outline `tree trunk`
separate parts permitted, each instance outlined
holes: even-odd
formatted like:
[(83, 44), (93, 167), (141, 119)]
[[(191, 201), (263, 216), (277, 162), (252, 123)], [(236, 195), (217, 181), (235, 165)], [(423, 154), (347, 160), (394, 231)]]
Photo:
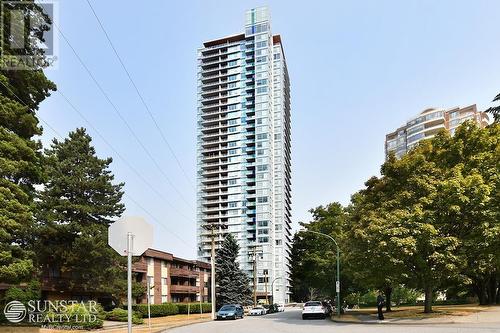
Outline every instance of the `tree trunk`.
[(394, 288), (390, 287), (391, 286), (385, 288), (384, 292), (386, 300), (386, 312), (390, 312), (392, 311), (391, 306), (391, 297), (393, 289)]
[(484, 281), (476, 281), (474, 290), (475, 290), (476, 293), (479, 300), (479, 304), (482, 305), (487, 305), (488, 302), (487, 301), (486, 290)]
[(488, 304), (492, 305), (496, 303), (497, 285), (497, 281), (495, 273), (490, 275), (487, 291), (488, 297)]
[(425, 296), (424, 305), (424, 313), (431, 313), (432, 311), (433, 292), (432, 286), (428, 285), (426, 285), (424, 289)]
[(498, 282), (497, 288), (496, 303), (496, 304), (500, 304), (500, 279)]

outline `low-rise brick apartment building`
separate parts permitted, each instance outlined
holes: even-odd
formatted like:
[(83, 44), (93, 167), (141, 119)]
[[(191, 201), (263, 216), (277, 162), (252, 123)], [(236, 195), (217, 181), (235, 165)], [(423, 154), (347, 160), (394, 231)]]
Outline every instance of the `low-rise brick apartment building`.
[[(137, 281), (146, 285), (149, 278), (151, 288), (150, 291), (150, 298), (151, 304), (159, 304), (167, 302), (195, 302), (200, 301), (200, 296), (202, 302), (208, 302), (210, 291), (210, 264), (201, 261), (184, 259), (176, 257), (169, 253), (152, 249), (148, 249), (143, 254), (138, 261), (133, 264), (133, 272), (136, 273)], [(136, 300), (137, 303), (147, 303), (147, 294), (141, 298)]]
[[(133, 269), (136, 280), (145, 286), (149, 277), (151, 287), (150, 294), (151, 304), (160, 304), (166, 302), (192, 302), (199, 301), (210, 302), (210, 264), (204, 262), (179, 258), (169, 253), (148, 248), (139, 258), (134, 260)], [(81, 288), (77, 278), (69, 272), (62, 272), (54, 266), (43, 270), (41, 285), (42, 298), (49, 300), (75, 300), (80, 301), (95, 300), (107, 307), (113, 306), (113, 300), (110, 294), (93, 291), (87, 291)], [(4, 283), (0, 283), (0, 298), (11, 285)], [(135, 300), (136, 303), (148, 303), (146, 294)], [(20, 288), (26, 288), (27, 284), (21, 284)]]

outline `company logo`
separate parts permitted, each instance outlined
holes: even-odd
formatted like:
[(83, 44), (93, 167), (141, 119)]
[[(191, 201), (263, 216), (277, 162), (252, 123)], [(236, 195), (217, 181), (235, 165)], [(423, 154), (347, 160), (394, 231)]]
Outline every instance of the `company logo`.
[(27, 1), (21, 0), (14, 1), (8, 0), (1, 0), (0, 5), (0, 69), (9, 70), (30, 70), (44, 68), (55, 68), (57, 63), (58, 53), (58, 36), (55, 32), (54, 28), (58, 17), (58, 8), (57, 3), (52, 0)]
[(81, 302), (73, 300), (58, 300), (54, 301), (44, 300), (29, 300), (25, 305), (19, 301), (15, 300), (6, 304), (4, 308), (4, 314), (6, 319), (12, 323), (18, 323), (22, 322), (43, 324), (47, 325), (56, 324), (60, 324), (68, 323), (68, 327), (77, 328), (84, 323), (93, 323), (98, 320), (97, 316), (98, 312), (96, 301)]
[(22, 321), (25, 317), (27, 313), (26, 307), (20, 302), (18, 301), (12, 301), (8, 303), (7, 303), (4, 309), (4, 314), (7, 320), (8, 320), (13, 323), (18, 323)]

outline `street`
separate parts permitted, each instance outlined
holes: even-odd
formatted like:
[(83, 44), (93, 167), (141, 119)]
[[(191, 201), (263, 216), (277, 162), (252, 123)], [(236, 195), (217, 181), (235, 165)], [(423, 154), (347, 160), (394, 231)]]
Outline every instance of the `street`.
[(174, 333), (275, 333), (300, 333), (304, 332), (308, 333), (357, 332), (361, 333), (370, 332), (380, 332), (389, 333), (393, 332), (416, 333), (470, 333), (474, 332), (482, 333), (493, 332), (500, 333), (500, 327), (497, 323), (473, 324), (448, 324), (413, 325), (375, 324), (357, 324), (335, 323), (329, 320), (301, 320), (301, 309), (296, 308), (292, 309), (288, 309), (283, 313), (272, 314), (260, 317), (246, 317), (242, 320), (222, 321), (208, 322), (181, 327), (167, 331)]

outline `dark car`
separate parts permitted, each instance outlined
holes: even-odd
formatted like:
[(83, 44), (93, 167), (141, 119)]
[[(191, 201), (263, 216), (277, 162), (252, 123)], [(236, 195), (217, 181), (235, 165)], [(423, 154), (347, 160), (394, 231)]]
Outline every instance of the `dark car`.
[(268, 314), (277, 313), (278, 311), (278, 305), (276, 304), (273, 304), (269, 305), (264, 305), (264, 307), (267, 311), (266, 314)]
[(237, 304), (228, 304), (222, 306), (217, 313), (217, 320), (243, 318), (244, 316), (244, 311), (242, 306)]

